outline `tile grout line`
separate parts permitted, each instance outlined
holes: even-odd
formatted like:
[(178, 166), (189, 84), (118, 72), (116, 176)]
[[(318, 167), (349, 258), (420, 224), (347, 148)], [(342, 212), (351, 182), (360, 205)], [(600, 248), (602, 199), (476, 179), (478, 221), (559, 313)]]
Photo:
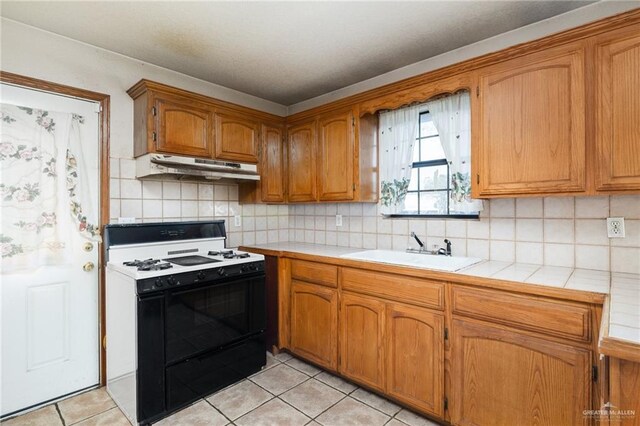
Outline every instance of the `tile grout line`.
[(66, 423), (64, 419), (58, 406), (58, 403), (55, 403), (54, 406), (63, 425), (64, 426), (66, 426)]

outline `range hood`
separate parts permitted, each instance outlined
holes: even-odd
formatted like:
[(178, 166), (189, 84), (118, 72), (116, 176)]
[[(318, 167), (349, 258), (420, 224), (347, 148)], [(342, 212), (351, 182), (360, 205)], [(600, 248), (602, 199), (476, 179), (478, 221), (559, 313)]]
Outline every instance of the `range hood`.
[(257, 170), (257, 166), (253, 164), (247, 164), (180, 156), (152, 153), (154, 154), (146, 154), (136, 159), (136, 178), (156, 177), (162, 175), (170, 175), (180, 177), (191, 176), (214, 180), (224, 179), (237, 180), (251, 180), (255, 181), (260, 180)]

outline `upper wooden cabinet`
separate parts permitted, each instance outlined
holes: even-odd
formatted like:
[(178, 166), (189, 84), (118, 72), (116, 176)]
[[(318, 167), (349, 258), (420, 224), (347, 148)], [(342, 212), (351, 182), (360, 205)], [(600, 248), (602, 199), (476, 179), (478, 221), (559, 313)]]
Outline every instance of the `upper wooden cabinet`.
[(320, 201), (330, 201), (353, 200), (355, 187), (354, 180), (354, 149), (355, 139), (354, 135), (355, 121), (353, 113), (350, 109), (349, 111), (336, 113), (323, 116), (318, 120), (318, 195)]
[(475, 179), (477, 196), (582, 192), (586, 190), (585, 167), (585, 109), (584, 50), (582, 44), (574, 44), (521, 57), (479, 70), (479, 88), (477, 94), (475, 125), (472, 129), (472, 136), (477, 144), (476, 174)]
[(262, 195), (262, 201), (267, 202), (284, 202), (286, 198), (286, 153), (282, 128), (278, 126), (263, 125), (261, 133), (262, 137), (262, 145), (260, 167), (261, 178), (260, 183)]
[(289, 185), (288, 200), (294, 202), (315, 201), (317, 192), (316, 181), (316, 123), (313, 119), (312, 121), (301, 123), (288, 128), (288, 181)]
[(589, 350), (548, 341), (486, 323), (454, 319), (451, 344), (452, 352), (451, 423), (458, 425), (513, 425), (536, 424), (561, 425), (583, 425), (585, 420), (582, 412), (591, 408), (591, 354)]
[(640, 190), (640, 24), (598, 37), (596, 47), (596, 145), (597, 153), (596, 157), (598, 172), (596, 176), (596, 189), (608, 191), (623, 190)]
[(260, 128), (264, 124), (277, 127), (278, 122), (284, 127), (284, 118), (262, 112), (147, 80), (142, 80), (126, 91), (134, 100), (134, 156), (157, 152), (249, 163), (258, 163), (261, 144)]
[(246, 116), (230, 113), (217, 111), (215, 115), (215, 158), (224, 160), (254, 163), (258, 163), (259, 135), (260, 126), (257, 121), (246, 118)]
[(153, 132), (156, 145), (156, 150), (160, 152), (207, 157), (211, 155), (213, 142), (212, 137), (213, 112), (206, 106), (177, 97), (167, 96), (155, 96), (152, 112), (155, 116), (157, 132)]
[(297, 121), (288, 127), (288, 202), (345, 201), (376, 202), (378, 197), (377, 115), (370, 115), (363, 117), (357, 117), (357, 108), (349, 108), (309, 117), (305, 120)]

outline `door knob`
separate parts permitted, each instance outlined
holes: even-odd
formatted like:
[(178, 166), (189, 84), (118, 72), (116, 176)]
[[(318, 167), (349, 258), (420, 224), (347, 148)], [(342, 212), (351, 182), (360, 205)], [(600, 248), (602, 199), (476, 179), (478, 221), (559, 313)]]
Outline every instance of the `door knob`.
[(83, 265), (83, 269), (85, 272), (89, 272), (93, 270), (95, 266), (93, 262), (88, 262)]
[(83, 249), (85, 250), (83, 251), (90, 252), (93, 248), (93, 244), (89, 242), (88, 242), (86, 244), (85, 242)]

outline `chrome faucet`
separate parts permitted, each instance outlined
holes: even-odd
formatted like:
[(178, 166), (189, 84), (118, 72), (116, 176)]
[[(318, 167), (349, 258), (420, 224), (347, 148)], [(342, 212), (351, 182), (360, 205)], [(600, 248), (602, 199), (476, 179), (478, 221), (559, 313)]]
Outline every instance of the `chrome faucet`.
[(444, 243), (446, 244), (446, 249), (444, 248), (440, 248), (437, 253), (440, 255), (450, 256), (452, 255), (451, 246), (452, 244), (450, 240), (446, 239), (444, 239)]
[(412, 236), (416, 241), (418, 244), (420, 248), (417, 250), (420, 252), (425, 251), (426, 249), (423, 242), (419, 239), (417, 235), (412, 230), (411, 234), (411, 238)]

